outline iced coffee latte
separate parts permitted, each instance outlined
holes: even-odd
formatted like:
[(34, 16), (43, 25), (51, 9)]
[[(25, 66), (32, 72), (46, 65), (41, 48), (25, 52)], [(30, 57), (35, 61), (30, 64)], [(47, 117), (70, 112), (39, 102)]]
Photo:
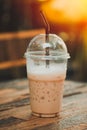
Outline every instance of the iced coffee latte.
[(27, 76), (29, 81), (30, 97), (30, 103), (33, 116), (34, 115), (41, 117), (53, 117), (58, 116), (60, 112), (62, 109), (62, 101), (63, 93), (64, 81), (66, 76), (67, 64), (67, 60), (69, 57), (66, 46), (62, 39), (56, 35), (52, 34), (49, 34), (49, 39), (47, 42), (45, 39), (46, 35), (44, 34), (40, 34), (42, 35), (38, 35), (32, 39), (29, 45), (25, 54), (26, 58)]

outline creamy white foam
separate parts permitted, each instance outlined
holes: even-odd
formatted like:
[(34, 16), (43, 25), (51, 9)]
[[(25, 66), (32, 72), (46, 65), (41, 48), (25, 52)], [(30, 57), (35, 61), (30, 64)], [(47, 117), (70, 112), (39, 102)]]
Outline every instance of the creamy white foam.
[(66, 66), (65, 68), (64, 64), (61, 64), (57, 65), (50, 65), (50, 67), (45, 68), (47, 67), (43, 65), (38, 67), (38, 66), (31, 67), (33, 68), (28, 72), (28, 76), (31, 78), (34, 78), (36, 80), (56, 80), (63, 75), (64, 77), (66, 73)]

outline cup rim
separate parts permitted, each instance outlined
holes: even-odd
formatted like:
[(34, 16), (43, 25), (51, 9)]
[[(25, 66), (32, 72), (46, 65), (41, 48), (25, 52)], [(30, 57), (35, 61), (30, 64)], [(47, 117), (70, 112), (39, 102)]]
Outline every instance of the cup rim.
[(27, 60), (27, 58), (32, 58), (36, 59), (40, 60), (38, 59), (47, 60), (56, 60), (65, 59), (65, 60), (70, 58), (70, 54), (68, 53), (61, 53), (58, 55), (48, 55), (48, 56), (44, 54), (44, 52), (41, 54), (42, 51), (27, 51), (29, 52), (25, 52), (24, 56)]

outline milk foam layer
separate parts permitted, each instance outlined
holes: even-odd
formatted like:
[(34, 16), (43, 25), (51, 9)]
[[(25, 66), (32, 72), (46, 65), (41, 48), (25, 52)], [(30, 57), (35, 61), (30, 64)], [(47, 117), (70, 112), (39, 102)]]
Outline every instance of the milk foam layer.
[(50, 65), (47, 69), (45, 65), (39, 66), (40, 67), (36, 66), (33, 67), (32, 65), (32, 67), (29, 71), (28, 73), (29, 77), (34, 78), (34, 80), (58, 80), (56, 79), (63, 75), (65, 78), (66, 72), (66, 66), (63, 64), (58, 64), (60, 65), (56, 64), (58, 65)]

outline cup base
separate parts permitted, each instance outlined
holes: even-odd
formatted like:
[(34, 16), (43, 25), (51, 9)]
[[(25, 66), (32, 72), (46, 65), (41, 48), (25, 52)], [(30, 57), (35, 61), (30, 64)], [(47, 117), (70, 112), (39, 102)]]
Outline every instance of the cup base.
[(50, 114), (52, 113), (47, 114), (41, 113), (32, 112), (33, 115), (39, 117), (49, 117), (47, 118), (52, 117), (58, 117), (59, 115), (59, 113), (54, 113)]

